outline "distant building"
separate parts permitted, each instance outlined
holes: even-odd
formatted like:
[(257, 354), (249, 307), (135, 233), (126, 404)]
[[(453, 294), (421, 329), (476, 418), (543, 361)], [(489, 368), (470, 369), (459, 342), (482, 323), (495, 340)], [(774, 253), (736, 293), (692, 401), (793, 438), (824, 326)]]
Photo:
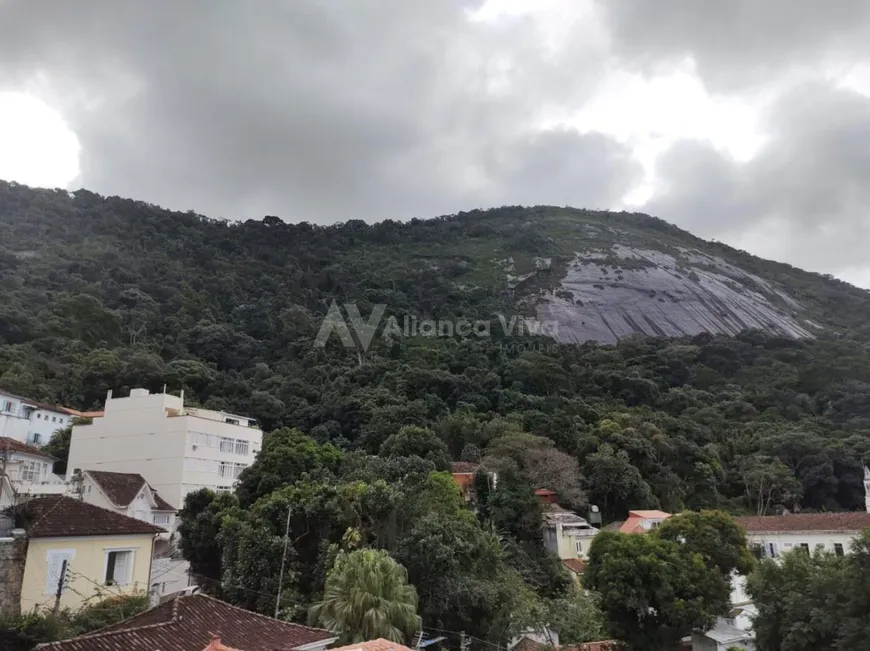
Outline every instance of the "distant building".
[(850, 554), (853, 540), (864, 529), (870, 527), (870, 512), (847, 512), (845, 513), (798, 513), (770, 516), (735, 517), (736, 522), (745, 529), (748, 546), (759, 558), (776, 558), (785, 552), (800, 549), (810, 552), (818, 549), (830, 551), (838, 555)]
[(63, 483), (63, 479), (53, 474), (52, 469), (55, 459), (38, 448), (9, 437), (0, 437), (0, 509), (20, 502), (20, 497), (32, 495), (65, 493), (68, 487)]
[(458, 485), (463, 496), (467, 499), (472, 499), (474, 488), (473, 485), (474, 475), (478, 467), (478, 464), (467, 462), (453, 462), (451, 465), (451, 473), (454, 480)]
[(67, 474), (68, 481), (76, 471), (92, 470), (140, 474), (167, 502), (181, 508), (188, 493), (205, 487), (220, 492), (231, 491), (241, 471), (253, 462), (262, 445), (262, 432), (251, 418), (227, 413), (184, 406), (184, 398), (166, 394), (151, 394), (145, 389), (133, 389), (128, 397), (114, 399), (109, 391), (102, 417), (94, 417), (91, 423), (75, 425), (72, 432)]
[(196, 651), (222, 651), (231, 650), (254, 651), (323, 651), (338, 638), (328, 631), (287, 622), (244, 610), (200, 593), (172, 599), (125, 621), (77, 638), (42, 644), (37, 647), (40, 651)]
[(0, 389), (0, 437), (8, 437), (23, 443), (35, 445), (43, 445), (48, 442), (54, 432), (69, 425), (78, 412), (63, 407), (50, 405), (19, 396)]
[(746, 651), (755, 651), (754, 634), (749, 630), (738, 627), (732, 617), (718, 617), (713, 628), (705, 632), (695, 631), (692, 635), (692, 651), (729, 651), (729, 649), (740, 649)]
[(382, 638), (358, 643), (332, 649), (331, 651), (413, 651), (410, 647)]
[(176, 509), (161, 498), (142, 476), (136, 473), (120, 473), (86, 470), (78, 477), (73, 479), (73, 492), (84, 501), (132, 518), (157, 525), (168, 531), (156, 537), (149, 591), (154, 601), (185, 589), (190, 584), (189, 563), (182, 558), (175, 547)]
[[(32, 498), (18, 507), (18, 517), (26, 547), (21, 585), (16, 588), (20, 597), (20, 612), (52, 608), (60, 591), (60, 607), (76, 609), (91, 601), (98, 595), (129, 594), (147, 591), (155, 537), (164, 531), (160, 527), (115, 513), (70, 497), (57, 495)], [(0, 546), (19, 544), (18, 538), (0, 540)], [(6, 572), (15, 572), (15, 567), (3, 567)], [(0, 548), (0, 558), (7, 558)]]
[(516, 641), (507, 647), (512, 651), (619, 651), (625, 648), (622, 644), (614, 640), (607, 640), (574, 644), (559, 645), (558, 638), (553, 642), (542, 641), (534, 636), (525, 634)]
[(619, 526), (618, 531), (621, 533), (646, 533), (656, 528), (665, 520), (673, 516), (672, 514), (658, 510), (633, 510), (629, 512), (629, 517)]
[(568, 569), (576, 574), (582, 572), (592, 541), (599, 531), (580, 516), (554, 503), (546, 503), (543, 508), (542, 517), (543, 538), (545, 547), (559, 557)]

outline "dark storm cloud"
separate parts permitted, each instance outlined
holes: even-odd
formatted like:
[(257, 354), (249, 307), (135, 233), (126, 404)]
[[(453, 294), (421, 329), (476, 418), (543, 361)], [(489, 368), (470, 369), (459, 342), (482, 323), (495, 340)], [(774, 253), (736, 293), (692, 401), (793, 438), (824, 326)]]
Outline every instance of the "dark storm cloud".
[(633, 63), (650, 72), (663, 63), (678, 61), (689, 56), (696, 62), (699, 74), (710, 87), (717, 90), (729, 90), (776, 79), (785, 69), (828, 62), (835, 64), (849, 63), (856, 57), (866, 57), (868, 39), (870, 35), (870, 1), (858, 0), (658, 0), (651, 2), (633, 0), (597, 0), (613, 39), (614, 50)]
[[(242, 2), (57, 2), (0, 2), (0, 88), (37, 81), (48, 89), (82, 143), (82, 176), (76, 183), (100, 192), (140, 198), (170, 207), (235, 218), (278, 214), (287, 219), (326, 222), (338, 219), (428, 216), (483, 205), (510, 203), (526, 196), (549, 204), (553, 193), (579, 204), (607, 206), (628, 190), (636, 172), (616, 143), (571, 132), (538, 133), (530, 129), (540, 105), (556, 99), (576, 98), (592, 91), (595, 61), (570, 66), (570, 85), (564, 62), (545, 56), (531, 26), (515, 24), (492, 29), (470, 23), (465, 13), (475, 2), (412, 0), (385, 2), (325, 3), (313, 0), (278, 3)], [(492, 66), (507, 57), (509, 64), (495, 81)]]
[(870, 98), (852, 91), (819, 84), (806, 84), (783, 95), (767, 112), (766, 123), (769, 138), (759, 153), (749, 161), (740, 165), (704, 143), (685, 141), (675, 144), (657, 164), (657, 191), (646, 208), (704, 236), (731, 239), (753, 230), (777, 239), (776, 247), (794, 264), (830, 272), (868, 265), (867, 244), (870, 240), (870, 182)]

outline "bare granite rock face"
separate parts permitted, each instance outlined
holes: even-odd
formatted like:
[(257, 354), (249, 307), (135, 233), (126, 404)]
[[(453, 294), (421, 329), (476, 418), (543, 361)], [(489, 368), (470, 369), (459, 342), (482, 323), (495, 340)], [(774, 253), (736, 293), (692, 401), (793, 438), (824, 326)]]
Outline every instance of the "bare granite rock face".
[(819, 327), (800, 316), (804, 308), (783, 290), (718, 258), (694, 250), (680, 249), (676, 256), (665, 252), (615, 245), (611, 250), (578, 253), (556, 288), (533, 296), (537, 318), (542, 321), (554, 321), (557, 325), (556, 339), (563, 343), (580, 343), (590, 341), (611, 344), (631, 334), (672, 337), (704, 333), (736, 334), (744, 329), (755, 328), (795, 338), (810, 338)]

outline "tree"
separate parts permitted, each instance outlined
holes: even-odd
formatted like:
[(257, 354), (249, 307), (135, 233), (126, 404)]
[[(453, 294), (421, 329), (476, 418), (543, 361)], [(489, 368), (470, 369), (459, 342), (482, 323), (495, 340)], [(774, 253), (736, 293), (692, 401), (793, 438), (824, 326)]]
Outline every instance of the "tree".
[(584, 574), (584, 585), (598, 594), (608, 629), (612, 635), (636, 651), (671, 651), (681, 639), (696, 629), (705, 630), (712, 626), (717, 616), (726, 612), (728, 605), (728, 590), (723, 588), (722, 578), (718, 571), (709, 569), (701, 555), (680, 548), (680, 544), (654, 536), (634, 534), (621, 534), (604, 531), (597, 536), (591, 545), (587, 569)]
[(407, 457), (416, 456), (432, 462), (437, 470), (450, 470), (450, 458), (445, 444), (431, 429), (412, 426), (405, 426), (385, 440), (380, 449), (380, 455), (387, 457)]
[(72, 428), (74, 424), (78, 424), (79, 420), (75, 419), (73, 423), (64, 428), (58, 430), (53, 433), (49, 441), (42, 449), (45, 453), (53, 456), (56, 460), (53, 468), (53, 472), (59, 475), (65, 475), (67, 470), (67, 465), (69, 454)]
[[(861, 638), (855, 646), (843, 645), (838, 642), (845, 623), (844, 616), (848, 611), (852, 596), (849, 590), (850, 563), (848, 559), (825, 552), (808, 554), (800, 549), (784, 554), (778, 562), (765, 559), (747, 579), (747, 591), (758, 611), (753, 623), (758, 651), (810, 651), (861, 648), (867, 638)], [(866, 610), (860, 614), (860, 621), (866, 622)]]
[(227, 511), (237, 506), (238, 502), (234, 495), (227, 493), (217, 494), (207, 488), (187, 494), (182, 510), (179, 513), (180, 523), (178, 529), (180, 536), (180, 548), (185, 559), (190, 562), (191, 572), (199, 581), (203, 579), (211, 581), (203, 585), (207, 589), (215, 590), (222, 577), (222, 550), (219, 537)]
[(241, 473), (236, 490), (240, 504), (244, 507), (250, 506), (260, 498), (285, 485), (293, 483), (307, 475), (321, 471), (333, 471), (337, 469), (342, 457), (341, 451), (329, 443), (320, 444), (296, 429), (283, 428), (274, 431), (264, 438), (263, 446), (253, 464)]
[(758, 515), (765, 515), (774, 505), (783, 505), (792, 508), (799, 499), (802, 492), (801, 484), (788, 467), (778, 459), (760, 456), (754, 456), (743, 460), (740, 466), (740, 474), (748, 502)]
[(738, 525), (730, 515), (721, 511), (702, 511), (681, 513), (665, 520), (654, 532), (657, 537), (680, 544), (682, 550), (701, 555), (708, 567), (717, 569), (726, 580), (735, 572), (745, 575), (754, 567), (754, 558), (748, 549), (744, 530)]
[(607, 521), (624, 518), (630, 509), (646, 508), (658, 506), (649, 485), (644, 479), (640, 472), (630, 461), (627, 453), (623, 450), (616, 451), (612, 446), (605, 444), (596, 453), (588, 455), (583, 466), (583, 475), (589, 502), (596, 505), (601, 509), (602, 517)]
[(417, 613), (417, 593), (413, 586), (408, 584), (407, 571), (383, 550), (363, 549), (340, 554), (326, 580), (323, 598), (319, 603), (312, 607), (311, 614), (314, 621), (329, 630), (339, 632), (344, 643), (353, 643), (380, 638), (384, 638), (399, 643), (406, 642), (420, 626), (421, 621)]

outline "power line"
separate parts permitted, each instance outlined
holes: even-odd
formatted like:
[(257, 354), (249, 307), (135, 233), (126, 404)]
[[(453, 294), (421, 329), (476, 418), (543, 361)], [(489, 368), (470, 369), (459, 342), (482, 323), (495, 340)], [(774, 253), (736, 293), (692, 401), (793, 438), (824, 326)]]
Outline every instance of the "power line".
[(504, 647), (495, 643), (484, 640), (468, 634), (463, 632), (449, 630), (432, 627), (423, 627), (423, 630), (433, 631), (443, 633), (449, 633), (455, 635), (461, 636), (463, 635), (467, 638), (475, 640), (479, 642), (496, 648), (497, 649), (504, 649)]

